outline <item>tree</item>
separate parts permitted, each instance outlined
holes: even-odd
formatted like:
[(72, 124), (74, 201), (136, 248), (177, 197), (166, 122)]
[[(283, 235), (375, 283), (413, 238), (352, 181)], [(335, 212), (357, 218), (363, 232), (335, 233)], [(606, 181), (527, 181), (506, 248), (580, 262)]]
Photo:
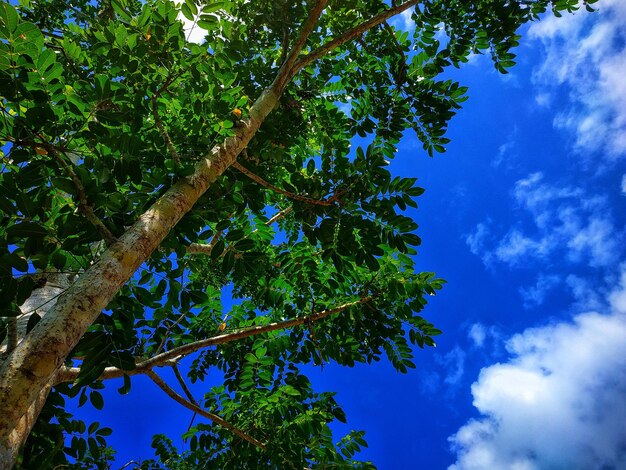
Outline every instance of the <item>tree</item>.
[[(346, 418), (331, 393), (315, 393), (300, 365), (332, 361), (346, 366), (379, 360), (384, 353), (401, 373), (413, 367), (411, 345), (432, 346), (439, 331), (419, 313), (444, 282), (430, 273), (415, 273), (416, 222), (402, 213), (423, 191), (413, 178), (392, 177), (387, 167), (405, 130), (414, 130), (429, 155), (445, 151), (447, 124), (465, 98), (465, 87), (440, 77), (450, 65), (459, 67), (471, 54), (488, 52), (501, 73), (513, 65), (518, 27), (550, 9), (556, 14), (577, 9), (577, 0), (455, 1), (429, 0), (387, 4), (381, 0), (307, 1), (296, 2), (260, 0), (221, 2), (186, 0), (178, 6), (168, 0), (26, 1), (0, 4), (0, 139), (4, 145), (0, 178), (0, 336), (4, 343), (0, 365), (0, 467), (44, 468), (73, 461), (102, 466), (108, 457), (105, 438), (111, 430), (85, 425), (64, 410), (64, 395), (102, 407), (102, 380), (123, 376), (122, 394), (129, 390), (132, 375), (145, 374), (175, 400), (213, 423), (192, 428), (191, 452), (178, 457), (163, 436), (154, 439), (162, 465), (197, 466), (208, 459), (218, 468), (304, 467), (321, 465), (358, 466), (351, 458), (365, 441), (356, 431), (334, 445), (327, 423)], [(190, 356), (184, 367), (190, 380), (202, 380), (210, 369), (224, 375), (223, 386), (210, 388), (200, 402), (190, 394), (178, 364)], [(187, 41), (179, 13), (205, 32), (205, 43)], [(400, 30), (387, 20), (410, 11), (415, 33)], [(179, 394), (157, 374), (160, 367), (172, 367), (183, 393)], [(365, 148), (350, 149), (357, 135)]]

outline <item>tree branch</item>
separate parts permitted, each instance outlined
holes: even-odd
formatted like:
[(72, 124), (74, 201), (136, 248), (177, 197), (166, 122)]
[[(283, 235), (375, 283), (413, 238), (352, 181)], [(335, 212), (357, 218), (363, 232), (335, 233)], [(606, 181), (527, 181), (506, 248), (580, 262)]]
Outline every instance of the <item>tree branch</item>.
[(154, 371), (148, 370), (146, 373), (158, 387), (162, 389), (168, 396), (187, 408), (208, 419), (214, 423), (219, 425), (230, 431), (237, 436), (261, 449), (266, 450), (266, 445), (254, 438), (250, 436), (243, 431), (229, 423), (220, 417), (201, 408), (197, 405), (187, 400), (178, 394), (165, 383), (161, 377), (157, 375)]
[[(158, 363), (152, 363), (147, 366), (145, 362), (140, 362), (136, 365), (135, 369), (127, 370), (120, 369), (116, 367), (106, 367), (102, 374), (98, 378), (98, 380), (109, 380), (123, 377), (124, 375), (131, 376), (146, 374), (149, 369), (156, 367), (172, 366), (177, 362), (169, 359)], [(77, 378), (80, 371), (80, 367), (61, 367), (55, 377), (53, 384), (56, 385), (63, 383), (73, 382)]]
[[(264, 224), (267, 226), (271, 225), (277, 221), (283, 218), (287, 215), (293, 211), (293, 208), (294, 207), (290, 206), (278, 212)], [(251, 233), (255, 233), (258, 229), (256, 229)]]
[(214, 235), (209, 243), (207, 244), (191, 243), (187, 248), (187, 253), (192, 254), (201, 254), (210, 255), (214, 246), (223, 233), (223, 231), (219, 229)]
[[(129, 370), (123, 370), (108, 366), (98, 380), (104, 380), (121, 377), (125, 375), (133, 375), (146, 374), (155, 367), (172, 366), (182, 358), (202, 349), (277, 330), (285, 329), (304, 324), (310, 324), (358, 305), (366, 304), (376, 298), (376, 294), (363, 297), (355, 301), (346, 303), (336, 307), (289, 320), (245, 328), (240, 330), (218, 335), (202, 340), (187, 344), (159, 354), (138, 363), (135, 369)], [(80, 368), (76, 367), (64, 367), (59, 370), (55, 384), (74, 381), (78, 375)]]
[(326, 200), (321, 200), (295, 194), (279, 188), (266, 181), (243, 166), (238, 162), (233, 162), (232, 167), (236, 169), (260, 185), (273, 191), (283, 195), (291, 199), (314, 205), (325, 206), (333, 206), (337, 199), (332, 197)]
[(196, 401), (184, 380), (176, 363), (172, 364), (172, 368), (177, 379), (189, 401), (194, 404), (198, 406), (199, 406), (197, 401)]
[[(218, 231), (214, 236), (211, 241), (207, 244), (191, 243), (187, 248), (187, 254), (201, 254), (210, 255), (214, 246), (217, 241), (217, 237), (221, 236), (224, 231)], [(294, 208), (290, 206), (278, 212), (270, 219), (264, 224), (267, 226), (269, 226), (281, 219), (290, 213)], [(258, 228), (251, 232), (252, 235), (257, 232)], [(222, 257), (226, 252), (225, 250), (222, 254)], [(247, 236), (243, 238), (249, 238)]]
[(309, 15), (302, 28), (299, 35), (289, 53), (280, 68), (276, 78), (270, 87), (280, 94), (286, 85), (299, 68), (295, 67), (297, 59), (309, 36), (315, 27), (321, 14), (329, 0), (318, 0), (315, 6), (310, 10)]
[(347, 303), (337, 307), (316, 312), (309, 315), (279, 322), (275, 322), (265, 325), (255, 326), (224, 334), (219, 335), (203, 340), (187, 344), (159, 354), (141, 363), (138, 367), (144, 367), (147, 369), (162, 364), (163, 361), (184, 357), (201, 349), (212, 346), (226, 343), (253, 336), (273, 331), (285, 329), (300, 325), (308, 322), (313, 323), (329, 316), (343, 311), (351, 307), (370, 302), (376, 296), (367, 296), (352, 302)]
[(309, 54), (303, 57), (294, 64), (292, 73), (294, 74), (312, 62), (317, 60), (329, 52), (361, 35), (368, 30), (384, 22), (394, 16), (419, 3), (422, 0), (410, 0), (398, 6), (393, 7), (375, 16), (369, 20), (344, 33), (313, 51)]

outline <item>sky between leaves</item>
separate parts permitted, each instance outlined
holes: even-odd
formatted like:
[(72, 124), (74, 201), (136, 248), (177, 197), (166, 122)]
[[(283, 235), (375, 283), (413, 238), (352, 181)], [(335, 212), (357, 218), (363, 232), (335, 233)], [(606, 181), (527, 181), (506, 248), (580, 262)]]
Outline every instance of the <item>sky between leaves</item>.
[[(626, 468), (626, 283), (625, 235), (626, 221), (626, 1), (600, 0), (597, 13), (546, 19), (523, 29), (516, 67), (507, 75), (497, 75), (487, 57), (475, 57), (461, 71), (451, 70), (450, 76), (470, 86), (469, 100), (449, 128), (452, 141), (447, 153), (428, 159), (415, 138), (407, 133), (391, 169), (400, 176), (416, 176), (427, 191), (414, 215), (423, 243), (417, 258), (418, 269), (435, 271), (449, 282), (424, 314), (444, 331), (435, 350), (417, 351), (418, 370), (399, 376), (387, 363), (343, 369), (329, 365), (309, 371), (317, 390), (335, 390), (348, 415), (348, 425), (336, 425), (337, 433), (363, 428), (370, 447), (361, 456), (383, 469), (553, 469)], [(119, 452), (115, 463), (151, 458), (150, 436), (161, 431), (173, 437), (186, 429), (191, 415), (139, 376), (129, 397), (117, 397), (115, 383), (108, 386), (105, 413), (94, 413), (92, 418), (116, 430), (108, 442)], [(409, 13), (394, 20), (399, 27), (411, 28)]]

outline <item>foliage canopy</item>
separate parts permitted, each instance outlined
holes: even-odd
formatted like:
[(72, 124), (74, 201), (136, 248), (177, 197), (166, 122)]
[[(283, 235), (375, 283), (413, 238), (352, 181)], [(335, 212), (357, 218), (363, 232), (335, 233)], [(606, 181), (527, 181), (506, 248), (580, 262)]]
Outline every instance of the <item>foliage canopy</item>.
[[(555, 13), (577, 10), (577, 1), (412, 0), (397, 6), (378, 0), (295, 1), (279, 0), (220, 1), (114, 0), (99, 1), (25, 0), (0, 5), (0, 141), (3, 147), (0, 184), (0, 340), (5, 341), (3, 372), (9, 378), (13, 360), (25, 347), (15, 341), (17, 324), (43, 336), (54, 320), (43, 314), (47, 307), (24, 311), (25, 302), (58, 274), (80, 280), (111, 253), (123, 265), (134, 249), (116, 250), (122, 239), (141, 247), (151, 234), (128, 236), (147, 213), (164, 231), (156, 249), (120, 282), (122, 286), (66, 353), (60, 353), (45, 406), (17, 460), (19, 468), (46, 468), (64, 464), (105, 467), (110, 454), (105, 438), (112, 430), (77, 420), (63, 408), (67, 396), (102, 409), (103, 379), (124, 377), (121, 393), (129, 392), (134, 374), (147, 374), (172, 397), (214, 422), (197, 424), (189, 430), (190, 451), (179, 456), (166, 436), (155, 436), (158, 461), (144, 462), (144, 467), (286, 468), (369, 467), (352, 459), (364, 442), (363, 433), (353, 432), (335, 444), (328, 423), (347, 419), (331, 393), (315, 393), (300, 366), (330, 362), (346, 366), (388, 358), (400, 373), (413, 367), (413, 346), (432, 346), (440, 331), (420, 315), (428, 297), (444, 283), (431, 272), (415, 273), (416, 223), (404, 213), (423, 192), (414, 178), (393, 177), (388, 168), (404, 132), (415, 132), (428, 155), (445, 151), (447, 124), (466, 97), (466, 88), (441, 76), (447, 67), (466, 63), (471, 54), (488, 53), (501, 73), (513, 65), (518, 27), (550, 9)], [(157, 375), (160, 366), (175, 368), (180, 360), (191, 382), (221, 373), (224, 381), (197, 400), (188, 393), (181, 375), (179, 395)], [(187, 40), (180, 14), (206, 35), (202, 45)], [(92, 300), (69, 290), (60, 300), (53, 296), (47, 306)], [(410, 12), (410, 33), (386, 20), (404, 11)], [(206, 191), (183, 209), (183, 196), (200, 183)], [(261, 115), (265, 89), (276, 101)], [(241, 155), (230, 147), (245, 139)], [(200, 174), (213, 164), (214, 175)], [(182, 188), (174, 197), (170, 187)]]

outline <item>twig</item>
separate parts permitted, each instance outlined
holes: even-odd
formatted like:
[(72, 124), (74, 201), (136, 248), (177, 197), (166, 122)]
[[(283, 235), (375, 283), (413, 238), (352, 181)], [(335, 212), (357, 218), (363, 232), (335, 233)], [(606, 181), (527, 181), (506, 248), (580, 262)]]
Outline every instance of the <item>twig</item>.
[(216, 243), (223, 233), (223, 231), (219, 229), (214, 235), (209, 243), (207, 244), (191, 243), (187, 248), (187, 253), (192, 254), (203, 254), (210, 255)]
[(187, 312), (186, 312), (182, 314), (181, 314), (177, 320), (171, 325), (167, 327), (166, 332), (156, 351), (156, 355), (157, 354), (161, 351), (165, 344), (168, 338), (171, 331), (174, 327), (180, 323), (187, 314)]
[[(198, 402), (195, 400), (182, 376), (178, 367), (177, 363), (175, 363), (171, 366), (174, 372), (177, 379), (189, 401), (198, 406)], [(194, 412), (190, 421), (187, 431), (189, 431), (198, 413)]]
[(53, 156), (71, 179), (77, 191), (78, 201), (78, 208), (98, 231), (101, 236), (109, 246), (115, 243), (117, 239), (97, 216), (88, 201), (84, 187), (81, 180), (58, 152), (54, 145), (43, 143), (40, 146)]
[(194, 404), (199, 406), (198, 403), (193, 396), (190, 391), (182, 376), (178, 367), (177, 363), (172, 364), (172, 368), (178, 381), (182, 388), (189, 401), (193, 403)]
[(153, 113), (155, 123), (163, 138), (165, 142), (169, 152), (171, 158), (177, 165), (181, 165), (181, 160), (171, 139), (168, 132), (163, 124), (158, 111), (157, 94), (156, 96), (156, 92), (152, 97)]
[[(218, 237), (224, 232), (219, 230), (208, 244), (191, 243), (187, 248), (187, 254), (201, 254), (210, 255)], [(281, 219), (290, 213), (294, 208), (290, 206), (282, 210), (277, 213), (264, 224), (267, 226), (269, 226)], [(258, 231), (258, 227), (252, 231), (250, 235), (254, 234)], [(228, 252), (225, 250), (221, 256), (223, 256)], [(247, 235), (244, 239), (249, 237)], [(230, 247), (227, 249), (230, 250)]]
[(140, 465), (140, 463), (132, 460), (122, 466), (119, 470), (123, 470), (128, 467), (128, 466), (132, 464), (139, 465)]
[[(292, 212), (294, 207), (290, 206), (278, 212), (264, 224), (267, 226), (271, 225), (277, 221), (283, 218), (291, 212)], [(253, 233), (257, 231), (259, 229), (254, 229)]]
[(242, 166), (239, 162), (235, 161), (231, 166), (236, 169), (260, 185), (273, 191), (283, 195), (291, 199), (314, 205), (325, 206), (333, 206), (336, 201), (337, 203), (337, 198), (333, 197), (326, 200), (321, 200), (295, 194), (279, 188), (266, 181), (246, 168)]
[(398, 6), (389, 9), (379, 14), (337, 37), (303, 57), (295, 63), (292, 72), (294, 74), (312, 62), (314, 62), (334, 49), (359, 36), (368, 30), (384, 22), (390, 18), (419, 3), (422, 0), (410, 0)]
[(168, 396), (187, 408), (208, 419), (214, 423), (219, 425), (230, 431), (237, 436), (261, 449), (265, 450), (267, 446), (254, 438), (250, 436), (243, 431), (226, 421), (220, 417), (201, 408), (197, 405), (187, 400), (178, 394), (165, 383), (161, 377), (151, 370), (147, 370), (146, 373), (156, 385), (164, 391)]

